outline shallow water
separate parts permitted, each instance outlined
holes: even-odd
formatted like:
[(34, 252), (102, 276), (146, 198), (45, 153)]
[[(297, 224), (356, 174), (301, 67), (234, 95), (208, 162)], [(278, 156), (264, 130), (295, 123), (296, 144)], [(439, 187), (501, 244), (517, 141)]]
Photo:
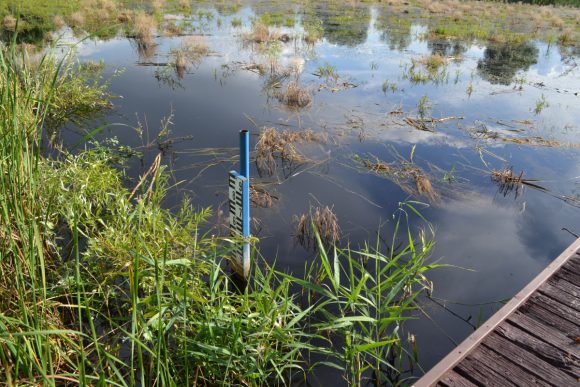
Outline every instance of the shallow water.
[[(243, 6), (237, 13), (224, 15), (212, 8), (214, 18), (191, 16), (191, 25), (204, 35), (211, 53), (179, 77), (171, 66), (146, 66), (142, 63), (171, 63), (170, 51), (179, 46), (183, 37), (157, 37), (156, 53), (147, 59), (138, 53), (136, 42), (123, 38), (84, 41), (77, 46), (81, 60), (106, 62), (105, 76), (123, 68), (121, 74), (112, 78), (111, 91), (118, 96), (113, 112), (95, 122), (119, 123), (108, 128), (100, 138), (116, 136), (122, 144), (140, 147), (155, 140), (162, 119), (173, 114), (169, 146), (141, 148), (143, 160), (131, 159), (131, 176), (135, 178), (147, 169), (158, 152), (163, 151), (163, 164), (167, 164), (177, 185), (166, 204), (175, 206), (184, 195), (190, 195), (197, 207), (214, 206), (217, 224), (223, 225), (227, 211), (227, 174), (235, 165), (239, 129), (250, 129), (253, 147), (262, 126), (273, 126), (281, 130), (311, 129), (328, 137), (326, 143), (297, 145), (313, 161), (279, 169), (274, 176), (261, 175), (254, 164), (250, 174), (278, 198), (272, 208), (254, 208), (251, 215), (259, 221), (252, 232), (260, 238), (259, 250), (282, 270), (299, 273), (313, 253), (300, 246), (293, 237), (293, 216), (308, 212), (311, 206), (333, 206), (345, 239), (355, 246), (374, 238), (378, 228), (384, 236), (392, 232), (392, 215), (401, 201), (416, 200), (430, 204), (419, 208), (436, 229), (436, 244), (432, 258), (456, 266), (431, 272), (436, 301), (422, 300), (425, 315), (405, 326), (417, 338), (421, 367), (427, 370), (466, 336), (536, 275), (574, 239), (570, 232), (580, 234), (579, 200), (580, 190), (579, 138), (580, 70), (575, 66), (578, 59), (572, 51), (534, 41), (514, 46), (495, 44), (487, 46), (457, 41), (429, 41), (422, 39), (425, 26), (393, 27), (377, 8), (361, 8), (352, 22), (336, 25), (322, 9), (317, 16), (324, 20), (325, 37), (312, 47), (295, 38), (280, 44), (276, 53), (265, 54), (256, 44), (244, 42), (242, 35), (249, 30), (255, 10)], [(282, 105), (265, 86), (267, 77), (241, 68), (242, 64), (267, 63), (275, 56), (280, 67), (303, 62), (299, 82), (313, 92), (313, 103), (304, 109), (292, 110)], [(393, 182), (366, 169), (354, 160), (355, 155), (392, 162), (399, 156), (408, 159), (415, 145), (414, 162), (427, 172), (440, 199), (430, 203), (428, 197), (411, 195)], [(406, 78), (412, 61), (435, 52), (451, 58), (445, 68), (448, 76), (438, 82), (415, 83)], [(509, 167), (548, 190), (529, 188), (503, 195), (490, 177), (491, 170)], [(403, 123), (406, 117), (417, 118), (419, 101), (427, 95), (428, 118), (463, 117), (439, 122), (430, 133)], [(321, 86), (325, 80), (313, 74), (329, 63), (343, 81), (357, 86), (334, 92)], [(65, 132), (63, 142), (74, 145), (84, 133), (78, 127)], [(303, 30), (298, 16), (296, 26), (280, 30), (298, 38)], [(533, 111), (542, 99), (548, 105), (539, 112)], [(242, 18), (241, 28), (232, 27), (233, 18)], [(141, 137), (133, 128), (140, 122), (144, 129)], [(76, 41), (67, 29), (63, 38)], [(423, 225), (415, 218), (413, 227)]]

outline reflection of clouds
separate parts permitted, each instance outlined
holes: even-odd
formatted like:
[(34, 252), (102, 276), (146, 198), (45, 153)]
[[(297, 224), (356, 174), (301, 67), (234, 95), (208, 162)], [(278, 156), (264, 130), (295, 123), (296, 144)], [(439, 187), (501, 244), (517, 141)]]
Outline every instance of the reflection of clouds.
[(411, 144), (436, 145), (443, 145), (455, 148), (469, 148), (473, 146), (472, 142), (443, 133), (440, 132), (432, 133), (421, 131), (413, 128), (405, 127), (404, 128), (393, 126), (394, 127), (388, 126), (384, 130), (373, 132), (372, 139), (380, 142), (385, 141), (397, 142), (398, 143), (403, 142)]
[[(498, 206), (491, 197), (472, 193), (463, 199), (447, 204), (445, 211), (437, 214), (432, 220), (437, 224), (436, 246), (433, 256), (438, 257), (443, 256), (444, 263), (474, 270), (472, 273), (457, 269), (448, 269), (433, 276), (436, 292), (442, 297), (455, 300), (468, 300), (472, 302), (486, 302), (511, 296), (520, 289), (537, 273), (545, 266), (549, 257), (532, 254), (533, 249), (530, 245), (537, 246), (545, 242), (540, 230), (527, 222), (525, 217), (519, 215), (516, 206), (506, 207)], [(522, 238), (521, 232), (524, 228), (531, 238)]]
[[(572, 242), (571, 235), (562, 231), (562, 227), (571, 227), (574, 231), (574, 226), (579, 227), (577, 217), (571, 217), (572, 212), (570, 207), (564, 204), (548, 206), (546, 201), (534, 201), (534, 205), (527, 207), (526, 211), (523, 213), (522, 220), (519, 224), (518, 235), (527, 247), (529, 254), (541, 262), (547, 263), (552, 259), (558, 256), (563, 249)], [(537, 241), (545, 241), (546, 239), (551, 243), (543, 243)]]

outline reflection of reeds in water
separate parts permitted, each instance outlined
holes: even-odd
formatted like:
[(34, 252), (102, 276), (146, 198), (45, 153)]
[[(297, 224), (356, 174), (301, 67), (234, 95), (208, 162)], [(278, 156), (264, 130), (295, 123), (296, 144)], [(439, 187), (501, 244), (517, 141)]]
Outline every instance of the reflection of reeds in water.
[(155, 55), (157, 46), (153, 32), (157, 24), (153, 16), (149, 15), (142, 11), (140, 11), (135, 13), (130, 20), (131, 26), (131, 35), (136, 41), (139, 56), (143, 58), (150, 58)]
[(189, 67), (189, 64), (185, 55), (183, 52), (178, 50), (174, 54), (175, 59), (174, 60), (175, 70), (177, 74), (178, 78), (182, 79), (187, 71)]
[(277, 160), (279, 159), (283, 162), (290, 162), (303, 163), (309, 160), (297, 150), (296, 144), (310, 142), (316, 142), (321, 143), (325, 141), (325, 136), (315, 133), (311, 129), (300, 131), (291, 131), (285, 130), (281, 132), (272, 127), (262, 129), (255, 147), (256, 157), (256, 165), (260, 174), (266, 174), (271, 176), (277, 171)]
[(519, 175), (513, 174), (513, 167), (509, 167), (501, 170), (491, 170), (491, 177), (492, 181), (496, 183), (499, 187), (499, 191), (504, 197), (514, 192), (516, 199), (522, 192), (525, 179), (523, 179), (524, 172), (522, 171)]
[(317, 235), (319, 236), (323, 245), (328, 246), (340, 240), (341, 232), (336, 215), (330, 207), (326, 206), (324, 208), (318, 207), (312, 209), (309, 213), (294, 217), (296, 225), (295, 230), (295, 236), (299, 243), (306, 248), (317, 247)]

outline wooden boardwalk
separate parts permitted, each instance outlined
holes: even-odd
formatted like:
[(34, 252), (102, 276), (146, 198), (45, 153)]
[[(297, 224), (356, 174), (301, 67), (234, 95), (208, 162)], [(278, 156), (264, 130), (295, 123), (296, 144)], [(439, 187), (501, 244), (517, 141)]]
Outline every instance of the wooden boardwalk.
[(415, 387), (438, 386), (580, 386), (580, 237), (519, 293), (416, 383)]

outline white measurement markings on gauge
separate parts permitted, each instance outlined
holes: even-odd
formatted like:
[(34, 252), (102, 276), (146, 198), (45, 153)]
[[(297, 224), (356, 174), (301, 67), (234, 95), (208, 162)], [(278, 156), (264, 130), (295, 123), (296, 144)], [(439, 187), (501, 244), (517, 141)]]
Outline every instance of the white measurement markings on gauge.
[[(235, 172), (230, 172), (229, 179), (229, 217), (230, 229), (233, 236), (244, 237), (243, 201), (243, 187), (246, 180), (247, 179)], [(234, 251), (235, 257), (239, 263), (243, 263), (243, 245), (241, 245), (236, 247)]]

